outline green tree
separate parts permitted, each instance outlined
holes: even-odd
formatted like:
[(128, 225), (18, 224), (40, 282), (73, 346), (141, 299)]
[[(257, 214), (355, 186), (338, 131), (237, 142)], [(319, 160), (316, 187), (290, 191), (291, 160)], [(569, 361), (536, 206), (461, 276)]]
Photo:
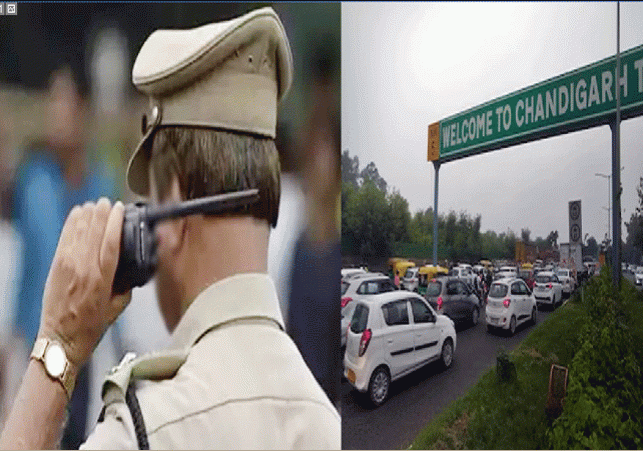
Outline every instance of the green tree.
[(597, 258), (598, 254), (598, 244), (596, 240), (593, 236), (591, 236), (587, 239), (587, 243), (583, 248), (583, 256), (590, 256), (594, 258)]
[(557, 230), (555, 231), (551, 231), (548, 235), (546, 239), (548, 243), (550, 248), (554, 248), (557, 247), (557, 241), (559, 237), (558, 231)]
[(639, 199), (639, 204), (635, 211), (630, 217), (630, 221), (625, 223), (627, 232), (626, 244), (634, 249), (638, 250), (639, 256), (643, 248), (643, 177), (641, 177), (637, 191)]
[(341, 209), (341, 246), (343, 255), (358, 255), (358, 249), (356, 239), (357, 235), (354, 226), (357, 222), (355, 217), (356, 213), (357, 199), (356, 199), (358, 187), (349, 182), (342, 182)]
[(457, 256), (455, 254), (455, 240), (456, 234), (457, 218), (455, 212), (451, 211), (448, 215), (444, 224), (444, 241), (443, 241), (446, 252), (447, 258), (452, 261), (456, 260)]
[(410, 215), (408, 201), (403, 197), (401, 195), (397, 189), (393, 189), (391, 193), (387, 196), (387, 200), (389, 207), (389, 217), (391, 224), (391, 240), (394, 242), (409, 242)]
[(361, 187), (357, 190), (356, 195), (351, 197), (347, 204), (347, 213), (345, 221), (348, 234), (352, 236), (354, 248), (361, 258), (368, 261), (389, 256), (391, 248), (390, 238), (391, 234), (391, 223), (389, 215), (389, 208), (385, 193), (378, 188), (372, 180), (366, 178)]
[(387, 182), (381, 177), (377, 168), (374, 162), (370, 162), (361, 172), (360, 175), (364, 184), (367, 179), (372, 181), (376, 187), (384, 193), (386, 193), (387, 189)]
[(521, 239), (526, 245), (531, 244), (530, 236), (531, 232), (528, 228), (523, 228), (521, 231)]
[(482, 249), (482, 240), (480, 231), (481, 225), (481, 215), (476, 215), (472, 223), (470, 239), (469, 246), (472, 252), (472, 261), (478, 261), (482, 258), (483, 254)]
[(342, 183), (350, 183), (355, 187), (359, 187), (359, 180), (360, 176), (359, 167), (359, 158), (355, 156), (351, 158), (348, 150), (343, 150), (345, 151), (342, 153), (341, 162)]
[(550, 243), (545, 239), (541, 237), (537, 237), (534, 241), (534, 245), (537, 247), (538, 251), (542, 251), (550, 248)]

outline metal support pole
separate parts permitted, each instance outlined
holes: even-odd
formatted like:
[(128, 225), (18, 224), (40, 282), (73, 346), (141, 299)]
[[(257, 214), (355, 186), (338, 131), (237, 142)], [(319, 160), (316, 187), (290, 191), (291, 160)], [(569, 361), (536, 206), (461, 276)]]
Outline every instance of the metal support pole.
[(612, 208), (612, 281), (615, 289), (620, 289), (621, 269), (621, 213), (620, 196), (621, 192), (620, 177), (620, 123), (621, 119), (620, 110), (621, 101), (620, 94), (621, 90), (620, 83), (621, 64), (620, 57), (620, 2), (617, 1), (617, 43), (616, 66), (616, 116), (612, 128), (612, 195), (613, 199)]
[(612, 206), (611, 205), (612, 196), (610, 190), (611, 192), (611, 177), (612, 176), (608, 177), (608, 240), (613, 241), (611, 230), (611, 217), (610, 219)]
[(438, 259), (437, 255), (438, 245), (438, 187), (440, 162), (433, 161), (435, 171), (434, 190), (434, 204), (433, 231), (433, 263), (437, 268), (438, 264)]

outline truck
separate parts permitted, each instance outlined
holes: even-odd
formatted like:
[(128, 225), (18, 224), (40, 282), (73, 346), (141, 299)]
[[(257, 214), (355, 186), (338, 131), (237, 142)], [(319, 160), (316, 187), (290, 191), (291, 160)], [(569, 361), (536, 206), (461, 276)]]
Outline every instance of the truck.
[(560, 243), (560, 253), (559, 266), (573, 270), (578, 274), (584, 270), (583, 264), (581, 244), (567, 243)]

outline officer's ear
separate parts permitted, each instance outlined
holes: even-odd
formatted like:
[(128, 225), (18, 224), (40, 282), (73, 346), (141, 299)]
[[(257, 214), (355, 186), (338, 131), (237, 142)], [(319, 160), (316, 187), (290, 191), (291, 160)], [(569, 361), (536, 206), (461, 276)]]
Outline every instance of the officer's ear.
[[(156, 228), (156, 232), (159, 242), (159, 246), (169, 253), (174, 254), (178, 253), (184, 241), (187, 223), (184, 217), (160, 222)], [(170, 189), (167, 195), (157, 204), (164, 205), (169, 205), (178, 203), (183, 200), (181, 194), (178, 179), (175, 175), (170, 185)], [(156, 192), (156, 188), (154, 183), (154, 179), (150, 178), (152, 192)], [(153, 171), (149, 172), (153, 175)]]

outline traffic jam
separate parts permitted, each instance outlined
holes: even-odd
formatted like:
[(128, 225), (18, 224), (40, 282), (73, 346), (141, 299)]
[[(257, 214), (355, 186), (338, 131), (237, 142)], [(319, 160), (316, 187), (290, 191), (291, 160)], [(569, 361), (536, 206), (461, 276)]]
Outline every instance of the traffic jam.
[(419, 266), (407, 259), (393, 258), (388, 260), (388, 273), (370, 272), (365, 268), (343, 268), (341, 276), (341, 341), (343, 360), (343, 376), (366, 406), (379, 407), (387, 400), (392, 382), (433, 362), (437, 362), (444, 369), (449, 369), (457, 356), (458, 330), (485, 326), (488, 334), (512, 337), (520, 325), (527, 327), (537, 324), (539, 311), (545, 309), (553, 310), (569, 298), (578, 285), (578, 280), (595, 274), (595, 263), (586, 261), (582, 273), (551, 262), (536, 261), (519, 265), (508, 262), (492, 262), (484, 260), (475, 265), (460, 263), (448, 267), (428, 265)]

